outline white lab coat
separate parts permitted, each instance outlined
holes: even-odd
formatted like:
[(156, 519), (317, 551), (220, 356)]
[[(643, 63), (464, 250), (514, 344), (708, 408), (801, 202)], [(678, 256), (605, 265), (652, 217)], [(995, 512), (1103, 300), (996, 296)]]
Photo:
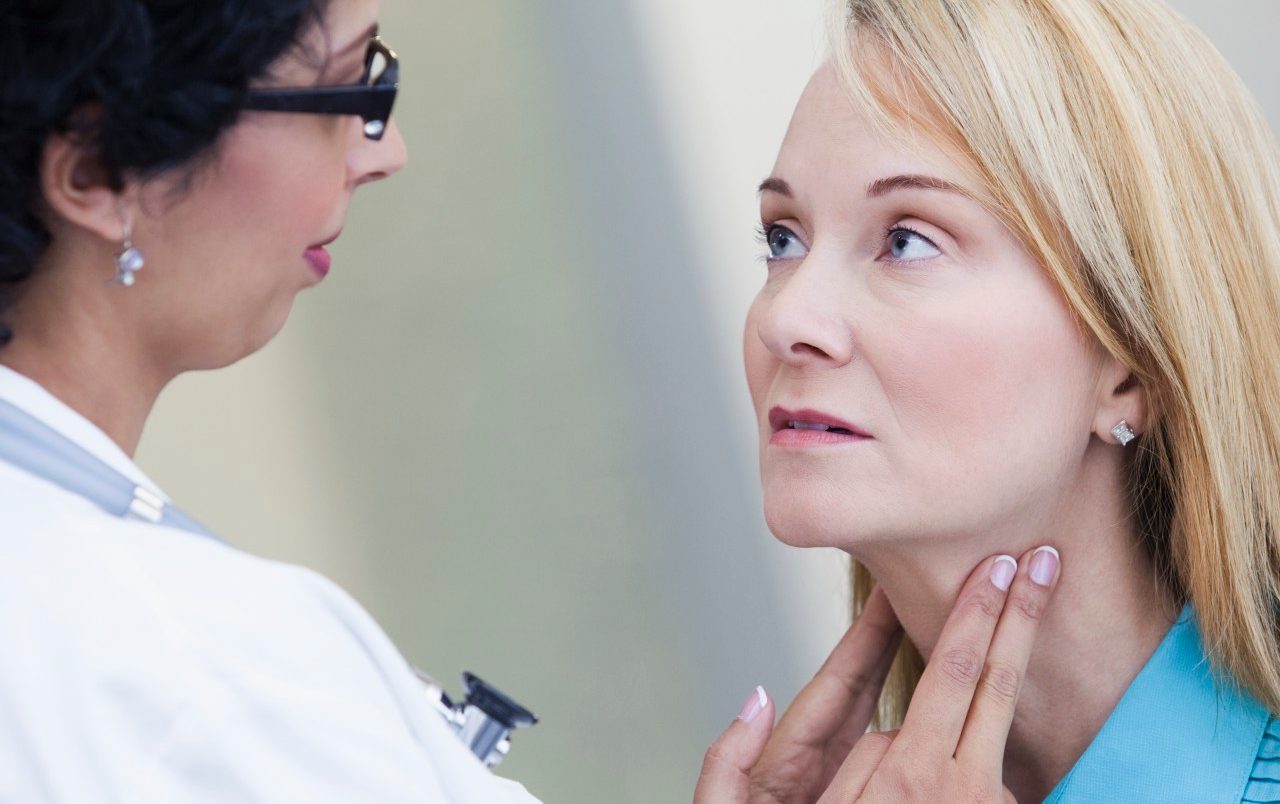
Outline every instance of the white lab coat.
[[(92, 504), (0, 461), (0, 802), (7, 804), (126, 802), (198, 803), (247, 802), (482, 804), (537, 804), (522, 786), (490, 774), (445, 726), (407, 664), (372, 618), (341, 589), (312, 571), (259, 558), (187, 532), (112, 517)], [(104, 433), (28, 379), (0, 366), (0, 395), (75, 441), (135, 482), (161, 493)]]

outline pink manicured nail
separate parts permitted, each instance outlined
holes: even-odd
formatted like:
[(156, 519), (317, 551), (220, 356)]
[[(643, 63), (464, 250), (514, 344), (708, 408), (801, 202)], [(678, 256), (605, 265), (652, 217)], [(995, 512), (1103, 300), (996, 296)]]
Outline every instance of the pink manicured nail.
[(1052, 583), (1057, 573), (1060, 561), (1060, 557), (1058, 551), (1052, 547), (1046, 546), (1040, 548), (1034, 553), (1030, 563), (1029, 575), (1036, 584), (1047, 587)]
[(1002, 555), (997, 557), (991, 569), (990, 577), (993, 584), (1002, 591), (1008, 591), (1017, 572), (1018, 567), (1016, 559), (1007, 555)]
[(745, 703), (737, 719), (750, 724), (760, 713), (765, 707), (768, 700), (766, 692), (762, 686), (757, 686)]

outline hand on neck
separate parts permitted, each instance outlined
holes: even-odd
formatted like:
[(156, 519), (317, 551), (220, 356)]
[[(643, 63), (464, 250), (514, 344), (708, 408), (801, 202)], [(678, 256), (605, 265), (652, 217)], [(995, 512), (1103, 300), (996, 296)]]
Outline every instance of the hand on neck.
[(1022, 689), (1006, 753), (1005, 780), (1019, 800), (1043, 798), (1083, 752), (1174, 621), (1178, 607), (1159, 585), (1152, 563), (1138, 539), (1118, 480), (1120, 466), (1113, 448), (1094, 442), (1077, 485), (1051, 505), (983, 533), (966, 533), (855, 546), (850, 552), (868, 567), (888, 596), (906, 632), (927, 661), (966, 577), (982, 559), (1001, 553), (1017, 556), (1045, 544), (1059, 549), (1063, 570), (1057, 590), (1040, 628), (1034, 653)]

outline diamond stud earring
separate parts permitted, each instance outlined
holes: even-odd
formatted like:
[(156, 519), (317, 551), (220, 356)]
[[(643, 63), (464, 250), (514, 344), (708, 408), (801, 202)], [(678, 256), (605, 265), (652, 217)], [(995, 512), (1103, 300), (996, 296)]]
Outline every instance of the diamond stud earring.
[(116, 280), (125, 287), (132, 287), (136, 281), (136, 273), (144, 267), (145, 260), (141, 251), (134, 246), (131, 239), (131, 225), (126, 221), (124, 225), (124, 237), (123, 250), (116, 258), (117, 273)]
[(1126, 446), (1136, 438), (1136, 434), (1129, 425), (1126, 420), (1121, 419), (1111, 430), (1111, 434), (1115, 437), (1122, 447)]

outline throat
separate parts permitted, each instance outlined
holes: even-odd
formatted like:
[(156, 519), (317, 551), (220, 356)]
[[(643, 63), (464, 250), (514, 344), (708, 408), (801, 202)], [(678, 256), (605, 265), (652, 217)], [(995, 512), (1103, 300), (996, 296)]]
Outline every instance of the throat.
[(73, 354), (38, 349), (26, 330), (20, 330), (18, 336), (7, 346), (0, 350), (0, 364), (28, 378), (101, 430), (130, 458), (134, 457), (146, 421), (163, 386), (155, 387), (143, 378), (133, 376), (126, 367), (116, 365), (114, 361), (77, 360)]
[(871, 571), (886, 593), (906, 633), (928, 662), (965, 579), (984, 558), (1000, 553), (1019, 556), (1047, 543), (1058, 548), (1062, 557), (1061, 579), (1038, 627), (1007, 742), (1004, 772), (1006, 783), (1018, 800), (1042, 800), (1075, 765), (1171, 627), (1181, 606), (1159, 583), (1158, 575), (1125, 514), (1127, 502), (1115, 489), (1122, 489), (1118, 466), (1113, 477), (1100, 472), (1093, 490), (1072, 489), (1071, 505), (1046, 514), (1038, 524), (1022, 523), (977, 534), (932, 535), (912, 540), (886, 540), (851, 551)]

